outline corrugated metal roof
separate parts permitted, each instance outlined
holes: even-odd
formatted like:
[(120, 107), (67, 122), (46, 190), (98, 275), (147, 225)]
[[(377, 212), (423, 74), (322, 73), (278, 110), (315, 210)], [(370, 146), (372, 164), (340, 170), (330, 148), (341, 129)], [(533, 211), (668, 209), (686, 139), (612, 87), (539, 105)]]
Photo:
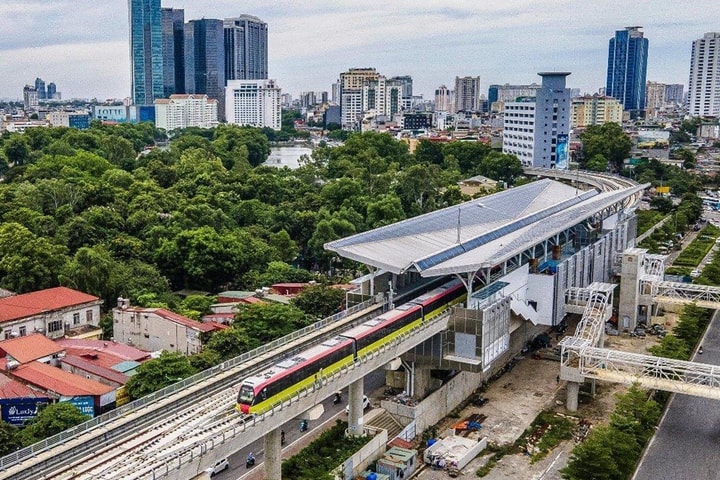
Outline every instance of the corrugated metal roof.
[(519, 253), (537, 243), (538, 239), (547, 238), (632, 195), (646, 186), (641, 186), (601, 193), (596, 190), (579, 191), (575, 188), (550, 179), (545, 179), (406, 220), (325, 244), (325, 248), (347, 258), (399, 274), (413, 269), (426, 277), (473, 271), (490, 262), (496, 264)]

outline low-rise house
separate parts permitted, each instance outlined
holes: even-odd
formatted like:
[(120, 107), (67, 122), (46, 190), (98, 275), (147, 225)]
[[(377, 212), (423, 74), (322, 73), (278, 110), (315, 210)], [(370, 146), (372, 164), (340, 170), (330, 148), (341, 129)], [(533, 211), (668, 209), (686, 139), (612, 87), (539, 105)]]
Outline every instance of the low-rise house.
[[(49, 338), (60, 338), (74, 330), (85, 329), (89, 326), (97, 327), (100, 317), (100, 307), (102, 300), (95, 296), (65, 287), (56, 287), (29, 293), (0, 298), (0, 326), (5, 339), (20, 337), (34, 333), (40, 333), (45, 335)], [(102, 329), (96, 328), (97, 333)]]
[(70, 373), (50, 365), (34, 361), (20, 366), (11, 372), (14, 378), (43, 392), (53, 400), (70, 402), (74, 405), (84, 414), (93, 416), (115, 408), (116, 398), (116, 392), (115, 388), (78, 375)]
[(177, 352), (189, 355), (200, 352), (203, 345), (203, 336), (219, 329), (216, 324), (199, 322), (162, 308), (150, 308), (130, 307), (127, 300), (121, 299), (117, 308), (113, 309), (113, 334), (116, 341), (150, 352), (165, 350)]
[(33, 419), (38, 413), (39, 409), (44, 405), (51, 403), (51, 399), (43, 394), (14, 379), (9, 376), (4, 375), (0, 375), (0, 418), (5, 422), (15, 426), (21, 426), (26, 422)]
[(100, 383), (118, 388), (126, 384), (141, 363), (150, 359), (150, 354), (131, 346), (110, 341), (75, 339), (59, 339), (57, 343), (65, 349), (65, 355), (61, 360), (60, 365), (63, 370), (92, 379)]
[(35, 361), (54, 366), (58, 366), (61, 358), (65, 355), (64, 348), (41, 334), (33, 334), (28, 336), (9, 339), (0, 342), (0, 367), (5, 370), (12, 370), (23, 364)]

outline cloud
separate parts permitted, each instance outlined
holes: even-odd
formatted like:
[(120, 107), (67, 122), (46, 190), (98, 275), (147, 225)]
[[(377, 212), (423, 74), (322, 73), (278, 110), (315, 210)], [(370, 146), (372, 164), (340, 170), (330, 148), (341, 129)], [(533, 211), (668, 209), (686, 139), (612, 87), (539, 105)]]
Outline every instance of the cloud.
[[(299, 4), (296, 0), (263, 1), (247, 0), (240, 4), (235, 0), (164, 0), (163, 7), (185, 8), (185, 19), (231, 17), (245, 13), (257, 16), (269, 23), (270, 73), (286, 91), (328, 90), (341, 71), (357, 66), (374, 66), (385, 75), (409, 74), (414, 76), (415, 91), (429, 95), (439, 84), (453, 85), (455, 75), (480, 75), (484, 83), (528, 83), (539, 80), (535, 73), (544, 70), (572, 70), (567, 83), (592, 92), (605, 83), (607, 44), (614, 31), (628, 25), (642, 25), (650, 42), (648, 80), (686, 83), (691, 42), (705, 32), (717, 30), (717, 0), (696, 0), (689, 9), (687, 3), (674, 0), (596, 0), (583, 2), (568, 0), (438, 0), (380, 2), (376, 0), (307, 0)], [(40, 76), (56, 83), (66, 96), (126, 97), (130, 89), (127, 10), (127, 0), (3, 0), (0, 6), (0, 54), (5, 75), (0, 75), (0, 97), (21, 95), (22, 86)]]

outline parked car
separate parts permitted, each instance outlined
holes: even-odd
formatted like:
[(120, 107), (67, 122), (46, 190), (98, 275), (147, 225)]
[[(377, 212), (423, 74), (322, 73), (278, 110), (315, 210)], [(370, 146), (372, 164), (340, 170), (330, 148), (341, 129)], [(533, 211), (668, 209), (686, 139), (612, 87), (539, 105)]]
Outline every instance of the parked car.
[(205, 473), (207, 473), (213, 476), (221, 472), (229, 467), (229, 463), (227, 458), (223, 458), (215, 463), (214, 466), (209, 467), (205, 469)]
[[(364, 394), (362, 402), (362, 409), (363, 411), (367, 409), (370, 405), (370, 399), (366, 396)], [(349, 414), (350, 407), (349, 403), (346, 407), (346, 414)]]

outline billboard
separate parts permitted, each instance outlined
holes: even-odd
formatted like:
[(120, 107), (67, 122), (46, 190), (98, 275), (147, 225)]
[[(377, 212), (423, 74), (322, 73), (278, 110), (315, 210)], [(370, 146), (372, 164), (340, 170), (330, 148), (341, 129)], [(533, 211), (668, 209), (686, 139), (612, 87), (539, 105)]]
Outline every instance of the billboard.
[(94, 405), (94, 396), (80, 396), (78, 397), (73, 397), (68, 400), (62, 400), (70, 403), (76, 407), (82, 414), (94, 417), (95, 410)]
[(0, 400), (0, 409), (2, 421), (15, 426), (22, 426), (28, 421), (34, 419), (37, 415), (41, 408), (52, 401), (48, 398), (43, 398), (26, 397), (24, 398), (13, 398)]
[(555, 161), (555, 168), (557, 169), (564, 170), (568, 169), (568, 134), (558, 134), (557, 137)]

